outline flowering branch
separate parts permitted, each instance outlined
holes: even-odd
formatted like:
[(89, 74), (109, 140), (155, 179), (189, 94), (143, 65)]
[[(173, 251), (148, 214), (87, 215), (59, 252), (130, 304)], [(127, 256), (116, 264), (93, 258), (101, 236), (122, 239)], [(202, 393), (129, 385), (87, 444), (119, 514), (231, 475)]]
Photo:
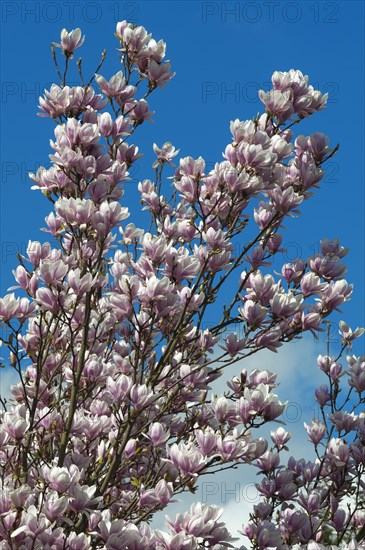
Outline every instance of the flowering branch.
[[(9, 411), (5, 399), (1, 399), (0, 434), (1, 451), (0, 548), (130, 549), (184, 550), (233, 548), (234, 539), (220, 520), (222, 509), (197, 503), (186, 513), (167, 520), (167, 532), (149, 528), (148, 521), (182, 492), (195, 492), (201, 476), (255, 463), (266, 476), (262, 486), (265, 514), (258, 507), (246, 532), (255, 548), (266, 548), (265, 544), (284, 549), (288, 541), (309, 541), (312, 536), (320, 542), (325, 527), (344, 526), (343, 541), (360, 531), (359, 490), (351, 514), (334, 518), (330, 514), (340, 490), (360, 484), (360, 435), (353, 446), (353, 469), (323, 496), (327, 509), (307, 514), (304, 532), (301, 521), (291, 523), (282, 500), (292, 498), (296, 505), (302, 505), (299, 489), (318, 490), (339, 474), (333, 467), (348, 445), (332, 438), (333, 430), (350, 422), (338, 404), (340, 370), (336, 359), (327, 359), (331, 388), (318, 394), (328, 442), (325, 459), (315, 446), (320, 465), (313, 468), (312, 481), (295, 485), (301, 474), (296, 462), (286, 489), (277, 494), (267, 490), (283, 470), (279, 465), (279, 451), (285, 447), (289, 435), (281, 428), (272, 434), (275, 452), (264, 438), (254, 438), (251, 431), (271, 422), (279, 422), (285, 406), (275, 393), (276, 375), (267, 371), (243, 372), (228, 382), (229, 391), (219, 397), (211, 394), (211, 383), (221, 376), (225, 368), (265, 348), (275, 352), (284, 343), (322, 330), (330, 314), (350, 298), (353, 289), (343, 277), (347, 269), (342, 260), (347, 253), (337, 240), (322, 240), (320, 251), (307, 260), (283, 264), (280, 273), (267, 273), (282, 245), (281, 230), (286, 219), (299, 215), (298, 206), (312, 195), (324, 176), (323, 165), (336, 151), (322, 133), (294, 138), (290, 127), (326, 107), (327, 95), (313, 89), (300, 71), (274, 72), (272, 91), (259, 93), (266, 111), (252, 120), (231, 122), (232, 141), (225, 148), (224, 159), (207, 172), (204, 159), (181, 158), (173, 176), (171, 197), (165, 198), (165, 171), (179, 153), (170, 142), (154, 147), (155, 184), (147, 178), (138, 183), (142, 206), (149, 218), (149, 232), (124, 221), (130, 216), (123, 202), (123, 185), (128, 183), (130, 167), (142, 156), (130, 139), (151, 115), (149, 99), (173, 77), (163, 40), (155, 41), (145, 28), (122, 21), (116, 27), (121, 69), (108, 79), (100, 74), (106, 52), (89, 80), (83, 76), (81, 57), (76, 63), (81, 86), (68, 86), (67, 79), (75, 52), (85, 42), (80, 29), (62, 30), (60, 43), (51, 46), (60, 85), (53, 84), (39, 100), (39, 115), (55, 120), (50, 169), (40, 168), (29, 177), (53, 206), (45, 225), (56, 246), (31, 241), (14, 274), (21, 297), (12, 292), (0, 300), (0, 321), (10, 332), (3, 342), (9, 351), (9, 362), (21, 379), (13, 388)], [(204, 326), (224, 290), (228, 302), (210, 330)], [(354, 387), (362, 386), (363, 362), (349, 359)], [(345, 348), (361, 333), (341, 324)], [(225, 334), (231, 324), (240, 324), (240, 334)], [(271, 522), (274, 509), (281, 513), (279, 527)], [(324, 408), (329, 400), (331, 408), (330, 429)], [(64, 69), (57, 60), (55, 47), (62, 50)], [(342, 407), (352, 404), (351, 390)], [(362, 416), (355, 423), (359, 433)], [(318, 425), (308, 430), (317, 434)], [(245, 231), (250, 237), (242, 244)]]

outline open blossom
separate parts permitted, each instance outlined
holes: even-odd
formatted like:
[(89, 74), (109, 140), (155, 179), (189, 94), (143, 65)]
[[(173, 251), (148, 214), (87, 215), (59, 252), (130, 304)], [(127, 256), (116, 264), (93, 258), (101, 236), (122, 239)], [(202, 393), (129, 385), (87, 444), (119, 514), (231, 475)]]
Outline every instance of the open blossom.
[(287, 317), (295, 313), (300, 310), (303, 301), (303, 297), (299, 296), (295, 296), (291, 291), (287, 294), (283, 293), (278, 293), (274, 295), (270, 302), (271, 309), (274, 315), (280, 317)]
[(352, 412), (353, 413), (349, 413), (342, 411), (337, 411), (329, 417), (332, 423), (336, 428), (339, 433), (342, 431), (349, 432), (355, 429), (359, 426), (360, 422), (360, 417), (356, 415)]
[(304, 426), (312, 442), (316, 445), (322, 440), (326, 432), (326, 426), (321, 422), (317, 420), (312, 420), (312, 422), (310, 426), (309, 426), (305, 423), (304, 422)]
[(351, 346), (351, 342), (362, 335), (365, 331), (365, 329), (357, 327), (354, 331), (348, 326), (348, 324), (341, 320), (339, 324), (340, 328), (339, 333), (342, 337), (344, 343)]
[(163, 63), (165, 64), (158, 63), (152, 58), (148, 64), (146, 72), (149, 81), (151, 86), (154, 87), (158, 86), (163, 88), (165, 85), (175, 74), (170, 72), (170, 68), (171, 68), (169, 63)]
[(125, 79), (122, 71), (121, 71), (112, 76), (109, 82), (101, 75), (97, 74), (95, 75), (95, 79), (98, 84), (103, 92), (110, 97), (114, 97), (118, 95), (124, 89), (125, 85)]
[[(279, 290), (279, 286), (275, 282), (274, 278), (271, 274), (263, 275), (258, 269), (256, 272), (250, 274), (245, 285), (245, 289), (247, 290), (247, 295), (249, 299), (257, 300), (263, 305), (268, 305), (269, 301), (274, 297), (275, 293)], [(246, 275), (243, 272), (241, 276), (242, 278)]]
[(157, 165), (167, 163), (173, 166), (172, 159), (178, 155), (179, 151), (175, 148), (171, 142), (165, 142), (160, 149), (154, 142), (153, 149), (157, 157), (157, 159), (152, 166), (153, 168), (157, 168)]
[(260, 89), (259, 94), (260, 100), (263, 102), (269, 112), (272, 112), (280, 121), (284, 121), (290, 117), (294, 113), (294, 109), (292, 101), (292, 94), (290, 90), (283, 92), (279, 90), (274, 90), (266, 93)]
[(90, 273), (87, 273), (83, 276), (82, 276), (79, 268), (68, 272), (67, 279), (68, 283), (72, 289), (77, 295), (81, 295), (90, 290), (96, 281), (96, 276), (94, 279)]
[(151, 440), (154, 446), (158, 446), (162, 445), (169, 439), (170, 435), (169, 430), (165, 430), (164, 426), (157, 422), (155, 422), (150, 425), (148, 433), (148, 436)]
[(216, 439), (216, 435), (213, 429), (209, 427), (203, 431), (201, 430), (196, 430), (195, 435), (197, 441), (200, 449), (204, 457), (212, 456), (217, 444)]
[(282, 268), (281, 273), (288, 283), (297, 283), (301, 280), (301, 286), (304, 278), (302, 278), (305, 268), (304, 264), (301, 260), (297, 260), (292, 263), (288, 263), (284, 264)]
[(5, 413), (3, 419), (3, 424), (4, 429), (12, 438), (17, 439), (22, 438), (25, 434), (29, 426), (29, 421), (23, 407), (18, 405), (14, 411)]
[(77, 482), (79, 479), (80, 474), (78, 468), (74, 465), (72, 465), (69, 470), (65, 467), (56, 467), (58, 466), (49, 467), (45, 466), (43, 469), (43, 474), (45, 479), (49, 484), (50, 487), (59, 493), (64, 493), (70, 488), (71, 484)]
[(255, 221), (261, 230), (265, 228), (271, 221), (275, 214), (273, 206), (268, 203), (264, 202), (259, 202), (259, 209), (254, 209), (254, 217)]
[(63, 260), (49, 261), (45, 260), (41, 262), (40, 271), (42, 278), (44, 282), (47, 286), (56, 286), (57, 284), (61, 284), (63, 279), (68, 271), (68, 266), (64, 264)]
[(216, 442), (217, 454), (221, 457), (223, 462), (226, 462), (237, 459), (243, 456), (247, 452), (248, 446), (246, 441), (240, 440), (236, 437), (232, 435), (224, 437), (220, 436), (217, 437)]
[(57, 47), (62, 48), (63, 52), (67, 57), (71, 57), (73, 52), (78, 48), (84, 43), (85, 37), (81, 37), (82, 33), (80, 28), (75, 29), (69, 32), (64, 28), (63, 28), (61, 32), (61, 44), (53, 44)]
[(65, 496), (60, 497), (57, 491), (51, 491), (48, 495), (44, 507), (44, 511), (46, 516), (50, 521), (54, 521), (60, 518), (66, 510), (68, 506), (69, 502), (69, 497), (64, 495)]
[(44, 97), (39, 97), (39, 107), (41, 111), (38, 115), (42, 117), (50, 117), (54, 119), (65, 114), (69, 116), (77, 116), (90, 109), (98, 111), (105, 107), (108, 99), (104, 99), (102, 95), (96, 94), (91, 86), (86, 89), (80, 86), (71, 87), (67, 86), (61, 87), (53, 83), (50, 90), (45, 90)]
[(324, 278), (328, 280), (332, 280), (336, 278), (340, 277), (346, 273), (347, 269), (345, 264), (341, 264), (340, 260), (337, 256), (331, 255), (321, 256), (319, 254), (309, 260), (309, 265), (312, 270), (319, 275)]
[(140, 124), (146, 120), (150, 120), (153, 113), (152, 111), (149, 111), (149, 107), (148, 102), (144, 99), (138, 101), (136, 100), (132, 101), (125, 104), (125, 108), (126, 112), (130, 117), (133, 122)]
[[(329, 137), (319, 132), (316, 132), (308, 137), (301, 135), (298, 136), (295, 141), (295, 147), (297, 152), (301, 154), (307, 151), (311, 152), (316, 161), (322, 161), (325, 156), (332, 151), (328, 146), (329, 141)], [(325, 238), (324, 242), (325, 241), (329, 242)]]
[(19, 321), (24, 322), (33, 313), (36, 308), (36, 304), (31, 302), (26, 298), (15, 298), (15, 294), (13, 293), (5, 296), (4, 298), (0, 298), (0, 320), (5, 322), (15, 318), (19, 319)]
[(334, 438), (330, 441), (329, 446), (326, 454), (335, 461), (336, 465), (340, 466), (344, 464), (348, 460), (349, 456), (349, 448), (342, 439), (338, 438)]
[(197, 473), (205, 464), (205, 460), (199, 450), (195, 449), (191, 446), (183, 444), (174, 444), (170, 449), (170, 458), (172, 462), (181, 473), (183, 475), (193, 475)]
[(248, 322), (249, 325), (253, 328), (259, 327), (262, 323), (266, 317), (268, 312), (267, 308), (264, 307), (257, 303), (252, 300), (246, 300), (243, 307), (239, 308), (240, 314), (244, 320)]
[(15, 317), (19, 309), (19, 299), (16, 299), (14, 293), (6, 295), (4, 298), (0, 298), (0, 316), (3, 321), (7, 321), (13, 317)]
[(290, 440), (291, 436), (291, 432), (286, 432), (284, 428), (280, 427), (274, 432), (272, 431), (270, 432), (271, 438), (274, 443), (277, 447), (278, 449), (282, 449), (282, 448), (287, 450), (286, 443)]
[(281, 123), (288, 119), (294, 113), (302, 117), (306, 117), (324, 108), (327, 102), (328, 94), (322, 95), (319, 90), (315, 90), (312, 86), (308, 84), (308, 76), (304, 76), (300, 71), (292, 69), (286, 72), (275, 71), (272, 77), (273, 90), (265, 94), (262, 90), (259, 93), (260, 99), (266, 105), (267, 109), (275, 115)]
[(238, 339), (237, 335), (236, 333), (232, 333), (227, 336), (224, 346), (225, 348), (231, 356), (234, 356), (242, 350), (245, 346), (247, 341), (244, 337), (244, 339)]
[(337, 309), (339, 305), (343, 304), (345, 301), (349, 300), (353, 290), (353, 286), (348, 284), (344, 279), (333, 282), (332, 280), (330, 283), (321, 295), (321, 299), (322, 307), (330, 311)]
[(305, 297), (314, 294), (319, 294), (327, 287), (327, 283), (321, 283), (321, 278), (313, 273), (306, 273), (301, 279), (300, 283), (301, 289)]
[(349, 253), (349, 249), (344, 247), (340, 245), (338, 238), (331, 240), (326, 239), (320, 240), (320, 248), (323, 255), (335, 256), (341, 259)]
[(117, 36), (121, 39), (123, 49), (125, 48), (129, 55), (134, 55), (141, 51), (142, 49), (149, 40), (151, 38), (151, 34), (148, 34), (146, 30), (143, 26), (134, 26), (133, 24), (122, 21), (117, 24), (116, 32)]
[(274, 164), (277, 160), (277, 155), (265, 150), (261, 144), (251, 144), (243, 142), (239, 146), (237, 150), (237, 158), (241, 165), (246, 165), (254, 169), (266, 168)]
[(159, 505), (166, 506), (171, 499), (173, 492), (173, 487), (172, 483), (168, 483), (162, 479), (157, 483), (156, 488), (147, 490), (142, 489), (139, 501), (139, 505), (142, 507), (159, 504)]
[(90, 220), (96, 209), (94, 204), (91, 200), (83, 199), (78, 199), (71, 198), (69, 199), (60, 199), (56, 202), (55, 207), (57, 213), (60, 218), (65, 222), (71, 225), (79, 224), (80, 225), (86, 225)]

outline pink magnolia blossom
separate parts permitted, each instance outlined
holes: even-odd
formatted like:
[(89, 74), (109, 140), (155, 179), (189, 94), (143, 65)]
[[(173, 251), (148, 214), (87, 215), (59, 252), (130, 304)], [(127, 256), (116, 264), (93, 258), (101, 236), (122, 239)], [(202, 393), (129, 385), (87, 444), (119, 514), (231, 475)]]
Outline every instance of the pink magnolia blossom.
[(61, 32), (61, 44), (55, 44), (55, 46), (62, 48), (63, 52), (67, 56), (71, 56), (72, 53), (84, 43), (85, 37), (81, 37), (82, 34), (80, 28), (75, 29), (69, 32), (64, 28)]

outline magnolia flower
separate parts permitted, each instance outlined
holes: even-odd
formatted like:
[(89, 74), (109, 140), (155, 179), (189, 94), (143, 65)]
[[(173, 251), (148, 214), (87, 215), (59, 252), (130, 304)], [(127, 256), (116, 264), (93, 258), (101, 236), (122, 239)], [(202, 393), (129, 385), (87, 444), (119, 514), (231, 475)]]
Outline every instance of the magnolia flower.
[(65, 493), (73, 483), (75, 483), (79, 480), (80, 476), (80, 472), (76, 465), (72, 465), (69, 469), (65, 467), (61, 467), (55, 466), (51, 467), (45, 466), (43, 468), (43, 475), (45, 479), (48, 483), (51, 488), (59, 493)]
[(342, 466), (348, 461), (350, 452), (349, 448), (344, 441), (340, 438), (332, 438), (329, 443), (327, 450), (327, 456), (334, 460), (336, 466)]
[(7, 321), (16, 316), (19, 309), (19, 298), (15, 298), (15, 293), (6, 295), (4, 298), (0, 298), (0, 319), (3, 321)]
[(126, 81), (123, 72), (119, 70), (119, 72), (112, 76), (109, 82), (101, 75), (97, 74), (95, 75), (95, 79), (98, 84), (103, 92), (109, 97), (115, 97), (119, 95), (124, 89), (126, 85)]
[(267, 110), (272, 113), (282, 122), (289, 118), (293, 114), (294, 110), (292, 99), (292, 93), (290, 89), (284, 92), (277, 90), (270, 91), (266, 93), (260, 89), (259, 93), (259, 97), (266, 107)]
[(244, 306), (239, 309), (240, 316), (248, 323), (251, 328), (256, 328), (260, 326), (266, 317), (268, 313), (267, 308), (262, 306), (254, 301), (249, 299), (244, 302)]
[(152, 444), (156, 447), (164, 445), (170, 437), (170, 431), (164, 427), (161, 423), (157, 422), (151, 423), (147, 434), (145, 435), (151, 440)]
[(365, 332), (365, 328), (361, 328), (357, 327), (354, 331), (343, 321), (340, 321), (339, 324), (340, 328), (339, 333), (340, 334), (342, 338), (342, 342), (350, 347), (353, 340), (357, 339), (359, 337)]
[(14, 411), (10, 412), (6, 412), (3, 417), (3, 425), (4, 429), (12, 438), (17, 439), (21, 439), (29, 427), (29, 421), (24, 415), (24, 411), (22, 411), (22, 407), (18, 406)]
[(138, 100), (140, 101), (134, 100), (126, 103), (125, 108), (126, 112), (130, 117), (132, 121), (138, 124), (142, 124), (146, 120), (151, 120), (151, 117), (154, 112), (149, 110), (149, 103), (144, 99)]
[(270, 431), (271, 438), (274, 443), (279, 450), (281, 449), (288, 450), (286, 443), (290, 440), (291, 436), (291, 432), (286, 432), (284, 428), (280, 427), (275, 431)]
[(153, 163), (152, 167), (157, 168), (161, 164), (167, 163), (173, 166), (175, 165), (170, 161), (176, 156), (177, 156), (180, 150), (176, 150), (175, 146), (170, 142), (165, 142), (160, 149), (154, 142), (153, 149), (158, 159)]
[(321, 422), (317, 420), (312, 420), (312, 421), (311, 425), (306, 425), (308, 424), (304, 423), (304, 426), (309, 436), (311, 441), (316, 445), (322, 440), (326, 432), (326, 425)]
[(156, 63), (156, 60), (151, 59), (148, 65), (146, 72), (151, 88), (158, 86), (163, 88), (167, 82), (173, 78), (176, 74), (170, 72), (171, 67), (169, 63)]
[(175, 467), (179, 470), (183, 476), (188, 475), (195, 475), (201, 469), (202, 469), (206, 461), (201, 452), (197, 449), (192, 446), (186, 445), (181, 443), (178, 445), (174, 444), (170, 447), (169, 452), (170, 458)]
[(350, 368), (350, 378), (348, 382), (350, 386), (355, 388), (358, 393), (365, 391), (365, 355), (359, 357), (353, 356), (347, 356), (346, 359), (348, 364)]
[(54, 43), (53, 45), (57, 47), (62, 48), (64, 54), (68, 57), (73, 58), (73, 52), (83, 44), (85, 39), (84, 35), (81, 39), (81, 29), (79, 28), (73, 30), (68, 32), (64, 27), (61, 32), (61, 43)]

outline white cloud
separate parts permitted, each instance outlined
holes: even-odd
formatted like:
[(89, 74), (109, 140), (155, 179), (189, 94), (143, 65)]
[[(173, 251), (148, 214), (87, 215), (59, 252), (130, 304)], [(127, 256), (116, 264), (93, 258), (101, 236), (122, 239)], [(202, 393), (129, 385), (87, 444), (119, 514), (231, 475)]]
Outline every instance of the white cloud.
[(19, 375), (14, 369), (9, 367), (10, 368), (0, 369), (0, 394), (2, 399), (8, 399), (12, 397), (11, 390), (11, 386), (19, 382)]
[[(220, 396), (228, 388), (225, 382), (245, 369), (249, 372), (254, 369), (267, 370), (277, 373), (277, 380), (280, 385), (275, 390), (281, 400), (289, 402), (284, 418), (286, 422), (286, 429), (292, 433), (292, 438), (288, 443), (290, 451), (283, 453), (283, 463), (292, 455), (296, 458), (304, 457), (308, 460), (314, 459), (313, 447), (308, 442), (303, 423), (309, 421), (315, 414), (314, 389), (326, 380), (318, 368), (316, 362), (317, 355), (326, 351), (324, 341), (315, 342), (312, 338), (306, 337), (293, 343), (286, 344), (275, 353), (263, 351), (227, 368), (221, 378), (212, 384), (212, 391)], [(187, 511), (193, 502), (199, 501), (217, 505), (224, 508), (222, 518), (232, 535), (239, 538), (235, 545), (247, 544), (247, 539), (238, 533), (244, 523), (248, 521), (254, 505), (260, 500), (255, 485), (260, 479), (255, 468), (242, 464), (239, 468), (201, 477), (196, 495), (189, 494), (180, 496), (182, 502), (170, 505), (162, 512), (156, 515), (152, 524), (153, 528), (165, 529), (164, 520), (166, 514), (173, 518), (176, 513)], [(254, 436), (270, 437), (270, 432), (280, 425), (271, 423), (257, 432)]]
[(303, 394), (303, 389), (310, 389), (316, 381), (321, 378), (320, 372), (316, 365), (316, 358), (319, 353), (325, 353), (325, 347), (323, 342), (314, 342), (313, 338), (306, 337), (298, 341), (285, 344), (275, 353), (265, 350), (259, 352), (235, 364), (228, 367), (224, 370), (224, 374), (219, 380), (215, 382), (213, 388), (216, 393), (227, 390), (226, 380), (238, 374), (244, 369), (250, 371), (254, 369), (268, 370), (278, 374), (277, 380), (280, 384), (279, 393), (289, 393), (292, 398), (297, 398), (302, 402)]

